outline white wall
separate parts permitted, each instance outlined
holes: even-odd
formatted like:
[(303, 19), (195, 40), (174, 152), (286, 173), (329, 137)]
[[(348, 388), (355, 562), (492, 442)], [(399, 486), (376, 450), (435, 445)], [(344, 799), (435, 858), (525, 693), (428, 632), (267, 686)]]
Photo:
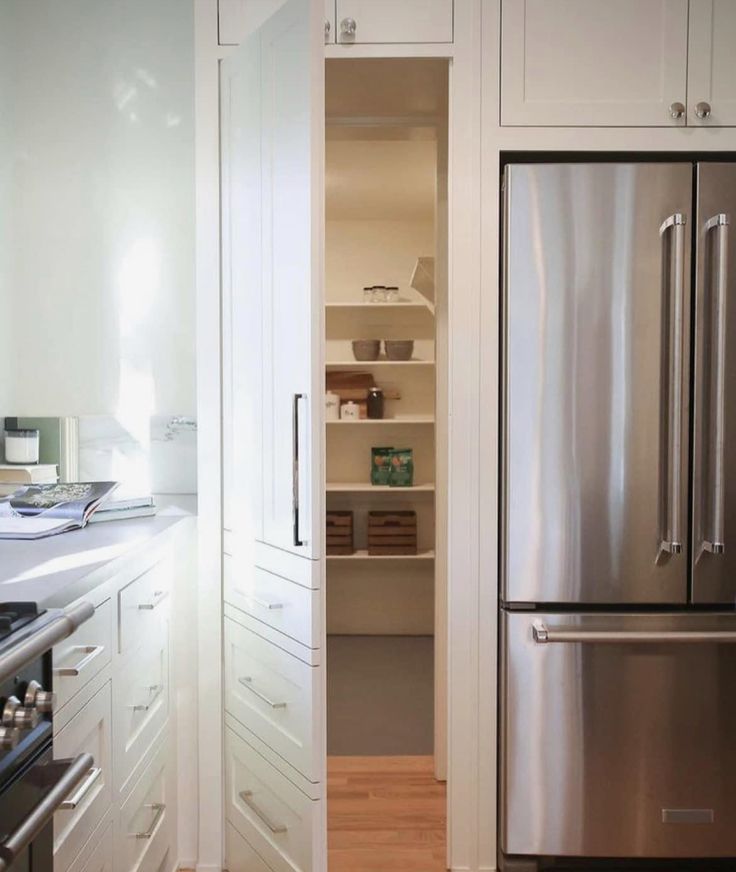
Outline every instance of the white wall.
[[(3, 312), (12, 296), (11, 315), (0, 329), (12, 335), (4, 353), (19, 362), (13, 375), (0, 379), (0, 408), (19, 415), (115, 414), (130, 427), (146, 426), (152, 414), (195, 414), (193, 57), (193, 0), (63, 0), (5, 0), (0, 6), (1, 39), (21, 49), (1, 62), (0, 79), (12, 82), (14, 105), (0, 124), (3, 174), (12, 173), (12, 191), (0, 187), (2, 212), (12, 221), (15, 258), (9, 262), (0, 249), (5, 274)], [(8, 162), (7, 127), (14, 134)]]

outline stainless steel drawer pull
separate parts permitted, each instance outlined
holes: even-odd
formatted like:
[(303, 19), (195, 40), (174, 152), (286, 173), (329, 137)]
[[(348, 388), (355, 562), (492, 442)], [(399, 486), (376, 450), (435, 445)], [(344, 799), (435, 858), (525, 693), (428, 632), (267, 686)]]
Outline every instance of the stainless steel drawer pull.
[(154, 803), (143, 806), (152, 810), (155, 812), (149, 828), (142, 832), (129, 834), (136, 839), (149, 839), (153, 836), (158, 824), (166, 809), (166, 805), (162, 803)]
[(84, 656), (74, 665), (69, 667), (60, 667), (54, 670), (57, 675), (64, 676), (79, 676), (81, 672), (93, 662), (97, 657), (103, 653), (105, 649), (105, 645), (98, 645), (94, 646), (78, 646), (75, 650), (82, 651)]
[(153, 610), (159, 606), (164, 601), (169, 594), (165, 591), (154, 591), (153, 597), (153, 601), (148, 603), (142, 603), (138, 605), (138, 609), (143, 610)]
[(236, 593), (253, 604), (267, 610), (278, 610), (283, 608), (283, 603), (271, 601), (269, 601), (253, 595), (241, 589), (236, 589), (235, 592)]
[(663, 240), (671, 232), (673, 237), (672, 254), (674, 273), (674, 284), (670, 296), (669, 306), (670, 316), (668, 320), (670, 355), (667, 383), (667, 426), (666, 515), (659, 553), (681, 554), (682, 549), (681, 508), (682, 486), (681, 482), (682, 456), (683, 353), (685, 272), (686, 260), (685, 235), (686, 216), (681, 213), (674, 213), (662, 223), (659, 232)]
[(287, 702), (275, 702), (259, 691), (253, 686), (253, 678), (249, 676), (239, 677), (239, 683), (245, 687), (257, 697), (274, 709), (287, 708)]
[(165, 685), (161, 684), (159, 685), (154, 685), (148, 688), (149, 693), (153, 695), (146, 704), (138, 704), (129, 706), (130, 709), (135, 712), (146, 712), (150, 710), (157, 700), (163, 691)]
[(736, 644), (736, 631), (656, 631), (606, 630), (549, 629), (542, 621), (536, 621), (532, 629), (534, 641), (539, 644), (560, 643), (645, 644), (673, 643), (678, 644)]
[(86, 777), (81, 783), (74, 793), (61, 803), (60, 809), (65, 810), (73, 810), (78, 807), (100, 777), (102, 773), (102, 769), (98, 767), (92, 767), (89, 771)]
[(288, 832), (288, 827), (284, 824), (273, 822), (270, 818), (253, 800), (253, 793), (250, 789), (239, 792), (239, 796), (242, 800), (266, 825), (273, 834), (282, 834)]
[(728, 261), (728, 243), (729, 217), (721, 212), (706, 222), (705, 231), (716, 230), (717, 254), (715, 273), (716, 294), (713, 307), (715, 313), (713, 346), (715, 357), (713, 395), (713, 408), (709, 452), (711, 460), (711, 514), (709, 521), (710, 534), (703, 544), (705, 550), (714, 554), (722, 554), (725, 550), (724, 534), (725, 494), (725, 412), (726, 378), (725, 364), (726, 356)]

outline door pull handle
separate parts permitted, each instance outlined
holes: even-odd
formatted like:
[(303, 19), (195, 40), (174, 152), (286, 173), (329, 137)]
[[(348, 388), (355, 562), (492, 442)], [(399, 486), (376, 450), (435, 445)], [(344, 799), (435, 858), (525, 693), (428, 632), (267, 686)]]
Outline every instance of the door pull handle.
[(253, 798), (253, 791), (249, 790), (245, 790), (238, 793), (241, 799), (260, 819), (268, 828), (273, 834), (282, 834), (287, 832), (288, 828), (285, 824), (274, 822), (255, 802)]

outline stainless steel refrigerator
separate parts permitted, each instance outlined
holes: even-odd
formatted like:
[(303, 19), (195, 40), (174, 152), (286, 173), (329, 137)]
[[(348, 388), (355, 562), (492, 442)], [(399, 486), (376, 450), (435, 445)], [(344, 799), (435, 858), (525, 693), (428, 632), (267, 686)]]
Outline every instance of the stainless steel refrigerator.
[(502, 389), (500, 815), (501, 866), (537, 870), (541, 858), (736, 858), (736, 345), (736, 164), (683, 162), (510, 164), (504, 174), (504, 260)]

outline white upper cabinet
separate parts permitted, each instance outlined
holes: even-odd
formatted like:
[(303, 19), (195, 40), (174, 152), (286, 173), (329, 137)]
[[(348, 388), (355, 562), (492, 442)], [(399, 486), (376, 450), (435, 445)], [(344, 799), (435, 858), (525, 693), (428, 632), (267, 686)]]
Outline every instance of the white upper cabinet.
[(222, 267), (223, 303), (226, 318), (230, 319), (231, 354), (225, 356), (231, 380), (228, 405), (232, 419), (227, 476), (233, 486), (228, 521), (242, 550), (258, 542), (313, 560), (320, 556), (322, 520), (322, 413), (323, 403), (322, 326), (324, 154), (324, 107), (323, 6), (320, 0), (289, 0), (221, 64)]
[[(220, 45), (239, 45), (283, 5), (284, 0), (218, 0), (218, 40)], [(335, 0), (324, 0), (324, 30), (325, 42), (335, 43)]]
[(690, 0), (690, 17), (688, 83), (688, 124), (695, 126), (736, 126), (736, 2), (732, 0)]
[(451, 43), (453, 39), (453, 0), (336, 0), (337, 43)]
[[(687, 90), (688, 0), (513, 0), (502, 0), (502, 56), (501, 124), (508, 125), (573, 126), (664, 126), (685, 124)], [(721, 0), (717, 7), (735, 5), (732, 0)], [(723, 64), (729, 46), (723, 41)]]

